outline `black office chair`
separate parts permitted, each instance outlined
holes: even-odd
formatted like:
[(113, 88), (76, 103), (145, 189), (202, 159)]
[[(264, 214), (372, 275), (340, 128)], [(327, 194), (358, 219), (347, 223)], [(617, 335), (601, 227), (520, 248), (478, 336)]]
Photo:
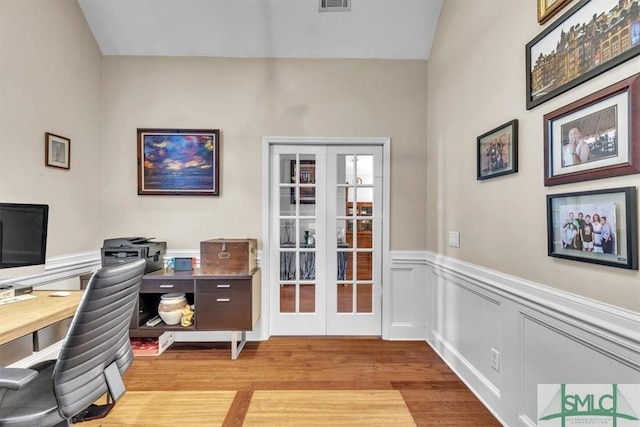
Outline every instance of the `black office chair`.
[[(129, 327), (145, 267), (145, 259), (102, 268), (92, 275), (63, 343), (58, 359), (41, 362), (27, 369), (13, 368), (0, 368), (0, 426), (70, 426), (75, 417), (88, 411), (99, 413), (95, 417), (106, 414), (125, 391), (122, 375), (132, 363), (133, 355), (129, 338)], [(107, 393), (107, 404), (98, 408), (93, 403)]]

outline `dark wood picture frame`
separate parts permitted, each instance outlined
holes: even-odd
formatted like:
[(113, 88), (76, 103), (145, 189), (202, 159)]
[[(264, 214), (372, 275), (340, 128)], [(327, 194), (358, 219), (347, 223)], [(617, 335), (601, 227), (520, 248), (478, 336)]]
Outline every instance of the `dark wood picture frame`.
[(218, 196), (220, 192), (219, 168), (220, 160), (220, 131), (216, 129), (168, 129), (138, 128), (137, 133), (138, 167), (138, 195), (175, 195)]
[(531, 109), (563, 93), (640, 54), (640, 5), (636, 2), (625, 3), (624, 9), (618, 11), (619, 5), (612, 10), (606, 10), (601, 2), (593, 0), (580, 0), (576, 5), (526, 45), (526, 110)]
[[(296, 177), (299, 182), (300, 204), (315, 204), (315, 197), (316, 191), (315, 187), (316, 165), (315, 160), (299, 160), (300, 169), (298, 170), (296, 166), (296, 160), (291, 160), (290, 164), (292, 180), (292, 183), (296, 184)], [(290, 200), (291, 204), (296, 204), (296, 189), (294, 186), (290, 191)]]
[(45, 132), (45, 164), (46, 166), (70, 170), (71, 140), (65, 137), (48, 132)]
[[(636, 74), (597, 92), (549, 113), (544, 116), (544, 185), (549, 186), (630, 174), (640, 173), (640, 74)], [(575, 141), (573, 132), (580, 136), (579, 141)]]
[(483, 180), (514, 173), (518, 171), (518, 120), (514, 119), (477, 137), (477, 180)]
[(537, 7), (538, 15), (538, 23), (543, 24), (546, 22), (552, 17), (558, 13), (561, 9), (569, 4), (573, 0), (555, 0), (552, 4), (548, 5), (548, 0), (538, 0), (538, 9)]
[[(637, 211), (636, 187), (622, 187), (619, 188), (547, 195), (547, 224), (548, 256), (634, 270), (638, 270)], [(597, 228), (593, 225), (597, 222), (601, 225)], [(594, 221), (597, 216), (600, 221)]]

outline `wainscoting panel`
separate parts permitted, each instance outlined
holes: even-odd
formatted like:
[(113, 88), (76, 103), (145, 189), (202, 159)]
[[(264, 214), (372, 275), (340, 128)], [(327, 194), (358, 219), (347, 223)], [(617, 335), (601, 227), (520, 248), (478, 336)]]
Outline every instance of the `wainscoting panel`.
[(637, 313), (606, 305), (555, 289), (432, 253), (426, 253), (426, 298), (424, 308), (427, 312), (427, 341), (503, 424), (509, 426), (535, 426), (537, 422), (537, 384), (640, 384), (640, 317)]
[(426, 336), (429, 311), (424, 309), (424, 302), (427, 298), (426, 275), (427, 274), (425, 252), (392, 251), (390, 255), (390, 284), (383, 284), (383, 338), (391, 340), (424, 340)]

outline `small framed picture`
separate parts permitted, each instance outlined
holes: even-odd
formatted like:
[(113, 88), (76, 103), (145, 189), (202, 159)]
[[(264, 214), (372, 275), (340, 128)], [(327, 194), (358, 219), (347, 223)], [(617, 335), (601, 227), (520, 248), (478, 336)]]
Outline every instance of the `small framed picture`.
[(517, 172), (517, 153), (518, 131), (518, 122), (517, 118), (482, 135), (477, 138), (477, 180), (483, 180)]
[[(298, 168), (295, 160), (291, 160), (292, 183), (297, 183), (299, 188), (299, 200), (300, 204), (315, 204), (315, 167), (316, 165), (315, 160), (300, 160)], [(291, 198), (290, 199), (291, 204), (296, 204), (296, 188), (294, 187), (290, 189)]]
[(635, 270), (638, 268), (637, 215), (636, 187), (624, 187), (611, 189), (559, 194), (547, 196), (547, 220), (548, 256)]
[(70, 143), (71, 143), (70, 139), (47, 132), (45, 134), (45, 165), (47, 166), (65, 169), (70, 169)]
[(637, 74), (559, 109), (544, 115), (545, 161), (544, 185), (549, 186), (636, 173), (640, 172), (640, 74)]
[(543, 24), (549, 20), (553, 16), (559, 12), (559, 11), (573, 0), (538, 0), (538, 23)]

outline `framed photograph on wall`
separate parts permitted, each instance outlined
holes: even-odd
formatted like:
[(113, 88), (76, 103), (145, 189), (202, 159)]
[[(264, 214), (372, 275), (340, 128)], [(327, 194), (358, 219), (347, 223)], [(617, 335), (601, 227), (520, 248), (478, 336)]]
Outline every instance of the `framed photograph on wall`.
[(183, 195), (218, 196), (220, 191), (219, 174), (220, 143), (219, 138), (219, 130), (185, 129), (152, 129), (138, 128), (137, 132), (138, 158), (138, 195)]
[(640, 4), (636, 1), (600, 0), (580, 0), (578, 3), (526, 45), (526, 108), (530, 109), (545, 102), (566, 91), (640, 54)]
[[(315, 160), (300, 160), (298, 169), (295, 159), (290, 161), (292, 174), (291, 182), (294, 183), (298, 182), (299, 198), (300, 204), (315, 204), (315, 190), (316, 168)], [(296, 189), (294, 186), (291, 190), (291, 204), (295, 204), (297, 199), (296, 196)]]
[(545, 161), (545, 172), (544, 181), (546, 186), (631, 174), (640, 172), (640, 73), (561, 108), (544, 115)]
[(565, 6), (573, 0), (538, 0), (538, 23), (543, 24), (549, 20), (553, 16), (559, 12)]
[(477, 180), (483, 180), (517, 172), (517, 153), (518, 131), (518, 121), (515, 119), (500, 126), (482, 135), (477, 138)]
[(68, 138), (47, 132), (45, 134), (45, 165), (47, 166), (65, 169), (70, 169), (70, 144), (71, 142), (69, 138)]
[(547, 222), (548, 256), (636, 270), (638, 269), (637, 212), (636, 187), (625, 187), (620, 188), (550, 195), (547, 195)]

